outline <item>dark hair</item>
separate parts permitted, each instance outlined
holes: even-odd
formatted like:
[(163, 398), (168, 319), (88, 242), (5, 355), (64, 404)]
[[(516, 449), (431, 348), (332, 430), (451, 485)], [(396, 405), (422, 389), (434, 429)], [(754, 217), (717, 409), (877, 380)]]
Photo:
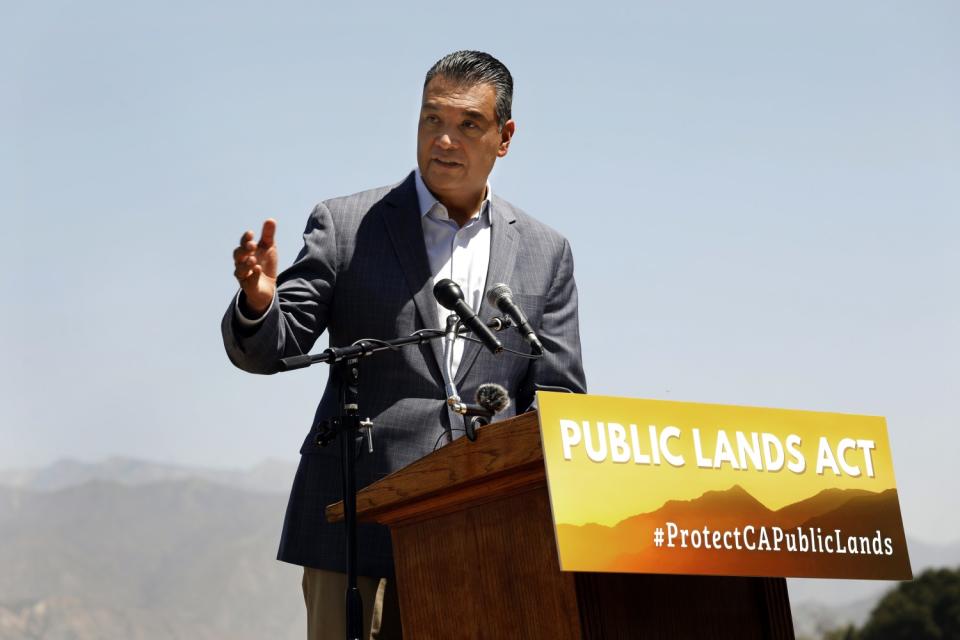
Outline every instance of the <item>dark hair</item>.
[(500, 129), (511, 117), (513, 79), (505, 65), (489, 54), (480, 51), (464, 50), (448, 54), (435, 63), (427, 72), (424, 83), (424, 89), (436, 75), (465, 85), (491, 84), (495, 91), (495, 115)]

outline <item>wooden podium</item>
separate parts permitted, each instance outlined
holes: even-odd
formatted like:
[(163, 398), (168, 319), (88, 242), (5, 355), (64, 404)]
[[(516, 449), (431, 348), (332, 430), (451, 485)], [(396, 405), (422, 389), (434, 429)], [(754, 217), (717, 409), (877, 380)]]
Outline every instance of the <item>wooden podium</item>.
[[(497, 639), (638, 638), (794, 638), (785, 579), (560, 572), (536, 413), (529, 413), (479, 429), (475, 443), (463, 437), (359, 492), (357, 503), (358, 519), (386, 524), (391, 530), (404, 636), (415, 640), (469, 638)], [(342, 502), (327, 507), (328, 519), (342, 519)]]

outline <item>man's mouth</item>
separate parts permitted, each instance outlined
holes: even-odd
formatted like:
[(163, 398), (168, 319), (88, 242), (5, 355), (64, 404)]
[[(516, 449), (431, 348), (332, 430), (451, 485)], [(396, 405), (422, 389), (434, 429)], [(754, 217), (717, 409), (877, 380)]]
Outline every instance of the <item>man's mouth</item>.
[(453, 168), (461, 166), (459, 162), (443, 160), (438, 158), (433, 158), (433, 161), (444, 167)]

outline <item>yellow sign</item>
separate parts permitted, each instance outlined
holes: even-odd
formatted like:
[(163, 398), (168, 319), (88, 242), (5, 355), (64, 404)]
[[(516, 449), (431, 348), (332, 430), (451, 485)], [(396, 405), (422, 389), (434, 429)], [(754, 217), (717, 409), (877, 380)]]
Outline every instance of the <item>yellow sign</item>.
[(570, 571), (812, 577), (903, 580), (912, 578), (884, 417), (542, 392), (537, 393), (542, 441), (561, 568)]

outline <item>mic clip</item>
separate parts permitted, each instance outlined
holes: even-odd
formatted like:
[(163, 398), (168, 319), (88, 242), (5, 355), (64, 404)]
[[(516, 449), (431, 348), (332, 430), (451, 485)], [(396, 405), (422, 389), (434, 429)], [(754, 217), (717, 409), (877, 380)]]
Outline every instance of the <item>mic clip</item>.
[(494, 413), (475, 405), (468, 405), (466, 410), (463, 414), (464, 428), (467, 439), (472, 442), (476, 441), (478, 428), (484, 426), (489, 425)]
[(372, 454), (374, 452), (373, 435), (373, 431), (374, 423), (369, 417), (359, 422), (359, 430), (361, 431), (367, 442), (368, 453)]
[[(342, 420), (338, 417), (332, 417), (319, 422), (314, 428), (314, 443), (319, 446), (325, 447), (336, 438), (342, 427)], [(367, 451), (372, 454), (374, 452), (373, 435), (373, 431), (374, 423), (369, 417), (359, 421), (358, 434), (358, 445), (365, 440), (367, 445)]]
[[(515, 326), (513, 322), (509, 317), (503, 316), (495, 316), (486, 323), (486, 326), (495, 332), (500, 332)], [(471, 329), (462, 322), (458, 322), (457, 327), (457, 334), (468, 333)], [(459, 321), (459, 317), (454, 314), (452, 314), (447, 318), (454, 317)], [(449, 333), (450, 329), (448, 325), (447, 332)]]
[(478, 405), (462, 403), (458, 397), (448, 398), (448, 404), (456, 414), (463, 416), (465, 434), (468, 440), (472, 442), (476, 441), (478, 428), (489, 424), (495, 413)]
[(453, 412), (463, 415), (466, 409), (467, 405), (462, 402), (460, 397), (454, 394), (449, 396), (446, 401), (447, 404)]

